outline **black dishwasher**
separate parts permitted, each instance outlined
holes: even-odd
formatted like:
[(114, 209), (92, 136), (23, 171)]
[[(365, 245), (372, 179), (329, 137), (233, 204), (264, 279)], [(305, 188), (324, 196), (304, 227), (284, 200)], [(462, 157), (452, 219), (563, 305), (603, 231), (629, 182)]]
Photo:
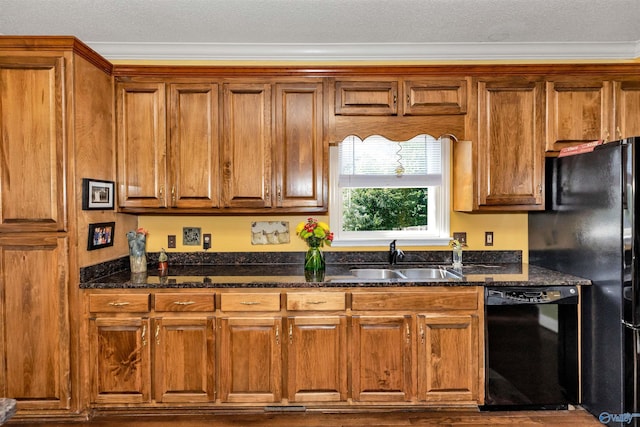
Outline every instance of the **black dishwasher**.
[(481, 410), (567, 409), (569, 405), (578, 403), (578, 289), (573, 286), (562, 286), (528, 287), (485, 287), (485, 337), (486, 341), (485, 352), (485, 404)]

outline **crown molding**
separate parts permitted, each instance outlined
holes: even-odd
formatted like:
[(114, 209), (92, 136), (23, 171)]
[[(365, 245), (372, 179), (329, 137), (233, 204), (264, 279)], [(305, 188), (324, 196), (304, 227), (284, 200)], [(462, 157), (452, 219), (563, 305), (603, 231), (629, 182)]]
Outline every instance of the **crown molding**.
[(366, 43), (312, 44), (288, 43), (272, 43), (258, 44), (236, 43), (120, 43), (86, 42), (93, 49), (109, 60), (255, 60), (312, 61), (377, 61), (468, 60), (478, 61), (489, 60), (630, 60), (640, 57), (640, 41), (636, 42), (554, 43), (386, 43), (382, 44)]

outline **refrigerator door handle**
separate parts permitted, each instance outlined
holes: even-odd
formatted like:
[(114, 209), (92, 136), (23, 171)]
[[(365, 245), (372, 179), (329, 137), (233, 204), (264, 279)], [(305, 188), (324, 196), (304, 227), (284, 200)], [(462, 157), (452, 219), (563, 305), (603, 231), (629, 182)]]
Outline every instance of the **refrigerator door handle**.
[(640, 331), (640, 325), (633, 325), (632, 323), (622, 320), (621, 322), (623, 326), (628, 328), (634, 331)]

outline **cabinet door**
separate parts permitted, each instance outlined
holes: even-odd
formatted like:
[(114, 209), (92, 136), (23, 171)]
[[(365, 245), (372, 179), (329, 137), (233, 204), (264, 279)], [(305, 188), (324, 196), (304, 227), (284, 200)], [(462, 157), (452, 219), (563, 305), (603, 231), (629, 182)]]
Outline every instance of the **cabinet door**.
[(151, 372), (150, 367), (150, 335), (149, 322), (148, 318), (132, 317), (98, 317), (90, 319), (90, 350), (91, 372), (91, 402), (100, 404), (143, 403), (150, 402)]
[(282, 321), (280, 317), (234, 317), (220, 319), (220, 398), (222, 402), (254, 403), (277, 402), (281, 401), (282, 377), (281, 345)]
[(223, 166), (223, 202), (225, 207), (252, 208), (271, 207), (272, 174), (271, 167), (271, 88), (269, 84), (230, 83), (224, 85), (224, 131), (222, 156)]
[(418, 320), (418, 326), (420, 343), (418, 347), (418, 395), (420, 400), (439, 403), (478, 403), (478, 390), (480, 382), (479, 363), (478, 319), (476, 315), (419, 315)]
[(12, 237), (0, 237), (0, 395), (18, 399), (18, 409), (68, 409), (71, 397), (69, 378), (70, 374), (69, 345), (68, 281), (67, 261), (68, 243), (66, 237), (25, 235)]
[(404, 115), (432, 115), (465, 114), (467, 110), (467, 82), (463, 79), (432, 79), (428, 80), (408, 80), (403, 82), (404, 94)]
[(116, 87), (118, 173), (119, 187), (118, 198), (120, 207), (147, 207), (152, 208), (167, 207), (171, 196), (167, 194), (165, 90), (165, 83), (119, 83)]
[(169, 106), (170, 134), (169, 138), (170, 188), (170, 206), (180, 208), (210, 208), (219, 206), (219, 173), (218, 84), (171, 84), (169, 90)]
[(327, 150), (324, 143), (323, 132), (323, 83), (276, 84), (275, 102), (276, 134), (275, 148), (276, 158), (276, 207), (307, 207), (311, 208), (326, 207), (327, 181)]
[(64, 125), (65, 121), (64, 104), (65, 100), (64, 83), (64, 57), (2, 57), (0, 61), (0, 231), (64, 231), (66, 227), (64, 189), (66, 165), (64, 161), (65, 155)]
[(478, 178), (476, 185), (480, 209), (496, 209), (540, 210), (544, 208), (543, 189), (544, 166), (543, 129), (543, 111), (544, 102), (542, 81), (522, 79), (497, 79), (478, 81), (478, 129), (477, 160)]
[(288, 398), (290, 402), (326, 402), (345, 401), (347, 394), (347, 371), (346, 320), (345, 316), (296, 316), (288, 318)]
[(214, 319), (210, 317), (188, 317), (180, 318), (168, 317), (154, 319), (154, 340), (155, 344), (154, 383), (155, 402), (215, 402), (215, 372)]
[(384, 115), (397, 115), (398, 82), (395, 79), (390, 81), (339, 81), (335, 82), (335, 115), (341, 115), (377, 116)]
[(391, 402), (410, 401), (413, 396), (413, 385), (412, 381), (413, 323), (410, 315), (398, 316), (365, 316), (353, 315), (351, 359), (352, 367), (352, 397), (354, 401)]
[(615, 112), (615, 129), (611, 131), (612, 139), (621, 139), (640, 135), (640, 80), (624, 80), (614, 82)]
[(611, 82), (598, 79), (572, 78), (567, 80), (555, 81), (548, 81), (546, 85), (547, 107), (547, 136), (546, 151), (560, 151), (561, 148), (602, 139), (611, 140), (616, 137), (610, 133), (610, 125), (613, 118), (612, 91), (612, 86)]

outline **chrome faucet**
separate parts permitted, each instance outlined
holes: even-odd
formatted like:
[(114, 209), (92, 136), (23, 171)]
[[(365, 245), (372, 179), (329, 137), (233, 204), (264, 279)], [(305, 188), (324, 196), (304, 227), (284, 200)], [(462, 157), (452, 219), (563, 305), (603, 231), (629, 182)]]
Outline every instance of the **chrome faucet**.
[(389, 264), (393, 265), (397, 264), (398, 261), (403, 259), (404, 257), (404, 252), (401, 250), (396, 248), (396, 240), (394, 240), (390, 243), (389, 248)]

